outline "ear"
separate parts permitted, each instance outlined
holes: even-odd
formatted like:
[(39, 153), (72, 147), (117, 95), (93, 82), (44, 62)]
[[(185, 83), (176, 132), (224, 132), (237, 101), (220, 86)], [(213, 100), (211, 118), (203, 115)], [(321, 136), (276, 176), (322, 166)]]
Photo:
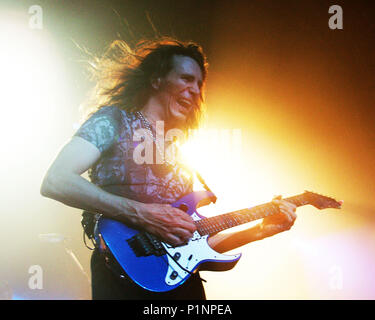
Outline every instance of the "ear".
[(159, 77), (157, 78), (155, 78), (151, 80), (151, 85), (155, 90), (159, 90), (161, 85), (161, 78)]

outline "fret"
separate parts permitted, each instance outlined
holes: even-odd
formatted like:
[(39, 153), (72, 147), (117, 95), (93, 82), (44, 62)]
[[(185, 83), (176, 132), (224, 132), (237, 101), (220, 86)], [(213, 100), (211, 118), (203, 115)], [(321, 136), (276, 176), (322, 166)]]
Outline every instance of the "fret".
[(241, 223), (241, 224), (246, 223), (249, 221), (247, 220), (245, 215), (241, 215), (239, 216)]
[(224, 215), (223, 216), (225, 221), (227, 226), (229, 227), (227, 228), (229, 228), (233, 227), (233, 223), (229, 216), (226, 214)]
[(253, 219), (251, 220), (256, 220), (261, 218), (264, 217), (265, 213), (265, 209), (262, 207), (258, 208), (256, 208), (254, 209), (254, 213), (251, 218)]
[(215, 218), (212, 225), (211, 223), (211, 227), (210, 225), (211, 229), (211, 231), (210, 229), (211, 233), (214, 233), (212, 234), (216, 233), (216, 229)]
[(225, 216), (221, 215), (223, 216), (219, 216), (221, 217), (221, 229), (224, 230), (228, 228), (230, 228), (229, 224), (228, 224), (226, 219)]

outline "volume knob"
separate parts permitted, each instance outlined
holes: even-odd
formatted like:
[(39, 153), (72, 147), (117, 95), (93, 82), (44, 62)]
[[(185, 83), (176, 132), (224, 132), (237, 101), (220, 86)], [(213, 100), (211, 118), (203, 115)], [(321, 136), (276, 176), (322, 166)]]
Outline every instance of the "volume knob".
[(176, 271), (173, 271), (170, 276), (170, 279), (175, 280), (177, 278), (178, 274)]

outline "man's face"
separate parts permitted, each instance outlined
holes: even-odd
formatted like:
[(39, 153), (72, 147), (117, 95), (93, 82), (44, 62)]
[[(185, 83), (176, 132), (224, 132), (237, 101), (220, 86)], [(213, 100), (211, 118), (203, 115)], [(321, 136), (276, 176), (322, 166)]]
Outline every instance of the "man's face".
[(177, 55), (173, 57), (173, 68), (163, 80), (163, 84), (161, 92), (161, 97), (166, 110), (167, 120), (178, 125), (187, 120), (190, 113), (196, 108), (198, 108), (201, 101), (201, 92), (203, 80), (202, 79), (202, 72), (199, 66), (195, 60), (189, 57)]

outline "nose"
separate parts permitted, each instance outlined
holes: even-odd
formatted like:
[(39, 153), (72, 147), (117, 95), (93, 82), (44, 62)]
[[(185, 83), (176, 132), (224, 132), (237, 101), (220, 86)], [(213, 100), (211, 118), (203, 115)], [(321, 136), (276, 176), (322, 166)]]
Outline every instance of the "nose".
[(197, 82), (192, 83), (189, 87), (189, 91), (193, 96), (198, 97), (200, 96), (201, 91), (199, 86)]

